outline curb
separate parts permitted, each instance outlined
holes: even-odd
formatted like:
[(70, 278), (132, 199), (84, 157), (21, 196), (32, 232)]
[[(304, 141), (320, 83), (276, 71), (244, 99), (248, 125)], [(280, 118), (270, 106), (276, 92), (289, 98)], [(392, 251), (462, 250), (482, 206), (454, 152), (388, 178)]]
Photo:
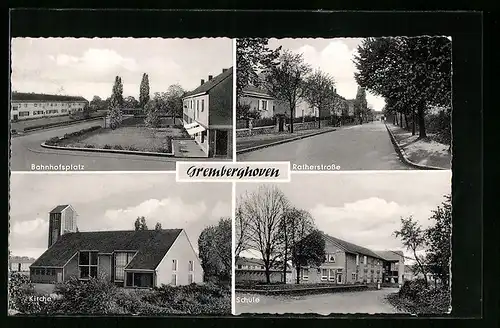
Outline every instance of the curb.
[(235, 293), (249, 293), (265, 295), (278, 295), (301, 294), (305, 293), (308, 294), (313, 294), (336, 293), (341, 293), (353, 291), (364, 290), (370, 289), (369, 286), (363, 285), (357, 285), (359, 286), (337, 287), (316, 287), (306, 288), (292, 289), (270, 290), (246, 289), (235, 289)]
[(398, 143), (394, 136), (394, 135), (387, 125), (387, 123), (384, 124), (389, 134), (392, 143), (397, 153), (399, 158), (406, 164), (417, 169), (424, 170), (448, 170), (448, 169), (440, 167), (430, 166), (423, 165), (412, 162), (407, 156), (405, 152)]
[(247, 148), (239, 150), (236, 151), (236, 155), (241, 154), (269, 147), (294, 141), (299, 140), (318, 135), (336, 131), (338, 129), (336, 128), (326, 131), (322, 131), (310, 134), (299, 136), (270, 143), (262, 145)]

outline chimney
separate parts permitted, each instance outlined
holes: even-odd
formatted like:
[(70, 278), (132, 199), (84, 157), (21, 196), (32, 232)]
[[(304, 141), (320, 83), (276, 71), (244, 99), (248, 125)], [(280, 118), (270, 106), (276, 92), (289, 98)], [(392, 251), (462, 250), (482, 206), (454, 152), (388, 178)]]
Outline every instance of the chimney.
[(212, 80), (213, 78), (213, 76), (211, 75), (208, 76), (208, 81)]
[(203, 85), (205, 82), (205, 80), (203, 79), (201, 79), (201, 84), (199, 85)]
[(222, 71), (222, 73), (225, 73), (228, 69), (227, 68), (223, 68)]

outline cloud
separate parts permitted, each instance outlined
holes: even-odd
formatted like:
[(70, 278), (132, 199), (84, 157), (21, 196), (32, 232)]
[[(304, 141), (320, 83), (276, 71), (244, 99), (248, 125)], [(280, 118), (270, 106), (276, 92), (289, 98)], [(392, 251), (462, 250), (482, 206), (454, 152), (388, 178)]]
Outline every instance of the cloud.
[(28, 221), (16, 222), (12, 225), (11, 229), (11, 233), (17, 234), (18, 235), (31, 236), (39, 234), (40, 232), (44, 232), (48, 230), (48, 222), (41, 218), (36, 218), (36, 219)]
[(395, 248), (396, 249), (402, 249), (401, 243), (392, 233), (400, 228), (400, 218), (412, 215), (424, 228), (428, 226), (430, 222), (428, 219), (436, 205), (424, 203), (408, 205), (404, 205), (394, 202), (390, 202), (380, 198), (372, 197), (350, 203), (346, 203), (339, 207), (326, 206), (319, 204), (309, 210), (314, 218), (319, 229), (326, 233), (339, 238), (371, 249), (380, 250)]
[(119, 229), (129, 230), (136, 218), (143, 216), (146, 218), (148, 225), (153, 225), (160, 221), (164, 229), (172, 228), (182, 228), (186, 225), (199, 220), (203, 218), (207, 211), (206, 203), (202, 201), (192, 204), (187, 204), (180, 198), (166, 198), (164, 199), (150, 199), (142, 202), (137, 205), (125, 208), (107, 210), (104, 215), (105, 224), (103, 225), (101, 230), (121, 230)]
[[(336, 83), (337, 92), (342, 96), (348, 99), (355, 99), (357, 88), (358, 86), (354, 78), (354, 73), (356, 69), (353, 59), (357, 52), (356, 48), (350, 49), (346, 43), (340, 39), (330, 41), (321, 51), (314, 47), (308, 44), (302, 46), (292, 51), (302, 54), (305, 62), (310, 64), (315, 69), (320, 69), (326, 73), (330, 74), (334, 79)], [(384, 99), (367, 92), (367, 101), (375, 110), (381, 110), (385, 103)]]
[(231, 205), (226, 202), (220, 201), (218, 201), (214, 206), (211, 212), (211, 216), (215, 219), (217, 219), (217, 220), (222, 217), (231, 217)]
[(83, 53), (81, 57), (70, 56), (65, 54), (59, 54), (55, 57), (51, 56), (55, 61), (58, 66), (75, 66), (75, 68), (84, 72), (90, 70), (96, 72), (101, 72), (112, 71), (118, 67), (124, 69), (133, 71), (136, 67), (135, 59), (123, 57), (114, 50), (104, 49), (90, 48)]

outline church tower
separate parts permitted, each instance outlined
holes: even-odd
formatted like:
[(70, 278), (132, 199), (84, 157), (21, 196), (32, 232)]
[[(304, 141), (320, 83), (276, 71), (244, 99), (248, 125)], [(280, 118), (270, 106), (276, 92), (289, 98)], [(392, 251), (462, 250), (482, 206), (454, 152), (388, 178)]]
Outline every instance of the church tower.
[(59, 237), (66, 233), (72, 233), (78, 231), (77, 224), (77, 214), (71, 205), (59, 205), (49, 212), (49, 224), (48, 245), (49, 249), (59, 238)]

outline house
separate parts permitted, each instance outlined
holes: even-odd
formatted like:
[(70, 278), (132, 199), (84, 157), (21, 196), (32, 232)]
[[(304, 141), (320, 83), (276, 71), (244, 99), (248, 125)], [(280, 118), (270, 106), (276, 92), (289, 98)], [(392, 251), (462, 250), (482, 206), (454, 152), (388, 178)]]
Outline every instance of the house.
[[(266, 282), (265, 268), (264, 263), (262, 259), (239, 257), (235, 264), (235, 282)], [(283, 268), (282, 268), (277, 265), (270, 269), (270, 279), (271, 283), (279, 282), (283, 282)], [(288, 266), (287, 271), (287, 282), (291, 282), (292, 278), (292, 271), (290, 266)]]
[(276, 108), (274, 107), (276, 106), (274, 98), (265, 90), (252, 86), (248, 86), (243, 89), (241, 97), (238, 100), (240, 104), (249, 105), (251, 111), (259, 112), (261, 118), (271, 118), (274, 116)]
[(382, 280), (383, 266), (384, 259), (374, 252), (368, 249), (340, 239), (324, 234), (325, 242), (325, 260), (319, 267), (307, 266), (301, 268), (299, 278), (301, 283), (316, 283), (327, 282), (339, 284), (370, 283), (375, 283)]
[(104, 277), (118, 286), (123, 287), (148, 288), (163, 285), (185, 285), (193, 283), (201, 283), (203, 279), (203, 271), (199, 260), (184, 229), (173, 229), (130, 231), (106, 231), (80, 232), (76, 227), (76, 214), (70, 205), (58, 205), (49, 214), (49, 247), (30, 267), (30, 278), (33, 283), (50, 283), (63, 282), (73, 277), (82, 280), (87, 280), (91, 277)]
[(207, 81), (202, 79), (199, 87), (186, 94), (183, 100), (183, 126), (192, 137), (193, 135), (196, 142), (208, 157), (228, 157), (232, 156), (233, 98), (233, 69), (222, 69), (222, 73), (214, 77), (210, 74)]
[(383, 282), (388, 283), (393, 283), (402, 284), (404, 280), (405, 275), (405, 271), (404, 254), (402, 251), (390, 251), (376, 251), (376, 253), (384, 259), (383, 270)]
[(25, 93), (13, 92), (11, 98), (11, 120), (14, 121), (44, 117), (68, 115), (74, 112), (82, 111), (89, 103), (85, 98), (78, 96), (53, 95), (47, 94)]
[[(295, 113), (294, 114), (295, 118), (310, 117), (318, 117), (318, 110), (312, 107), (303, 99), (299, 98), (296, 103)], [(289, 104), (282, 101), (276, 101), (275, 108), (275, 114), (279, 115), (283, 115), (290, 118), (290, 108)], [(323, 117), (329, 116), (329, 109), (324, 109), (321, 113)]]
[(24, 256), (9, 256), (8, 261), (8, 266), (9, 272), (21, 272), (21, 273), (25, 272), (29, 273), (29, 268), (30, 266), (35, 260), (36, 259)]

